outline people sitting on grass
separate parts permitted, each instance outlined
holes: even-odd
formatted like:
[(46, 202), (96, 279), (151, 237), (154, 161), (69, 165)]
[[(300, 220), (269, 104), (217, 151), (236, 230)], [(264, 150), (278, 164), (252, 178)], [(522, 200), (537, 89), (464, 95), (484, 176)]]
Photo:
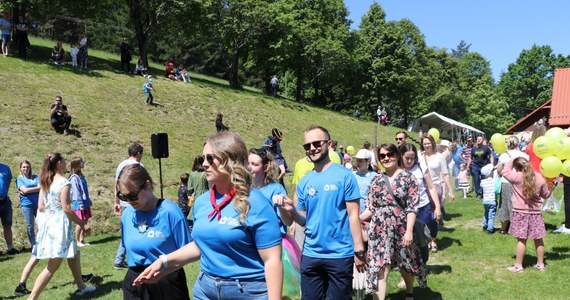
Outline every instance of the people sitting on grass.
[(59, 133), (63, 132), (65, 135), (69, 134), (69, 128), (71, 123), (72, 117), (68, 114), (67, 106), (62, 103), (62, 96), (56, 96), (55, 103), (52, 103), (50, 107), (50, 119), (52, 127)]
[(146, 78), (148, 76), (149, 76), (147, 72), (147, 68), (142, 59), (141, 57), (136, 64), (135, 69), (135, 73), (136, 75), (140, 75)]
[(178, 68), (177, 68), (175, 73), (177, 81), (178, 80), (183, 81), (186, 83), (191, 83), (191, 80), (189, 75), (188, 74), (188, 73), (184, 67), (183, 64), (179, 64)]
[(59, 41), (58, 41), (52, 50), (51, 57), (55, 65), (63, 65), (63, 62), (65, 54), (65, 50), (64, 50), (61, 42)]
[(166, 67), (164, 72), (164, 76), (169, 79), (174, 80), (176, 79), (176, 71), (174, 68), (174, 64), (171, 62), (169, 62)]

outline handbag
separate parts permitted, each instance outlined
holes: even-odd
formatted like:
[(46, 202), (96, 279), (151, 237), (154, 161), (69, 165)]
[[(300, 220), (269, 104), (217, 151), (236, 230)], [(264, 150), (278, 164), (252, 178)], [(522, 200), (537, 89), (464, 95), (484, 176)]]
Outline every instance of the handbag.
[[(427, 225), (416, 218), (414, 225), (414, 229), (413, 238), (417, 245), (421, 247), (427, 247), (428, 243), (432, 241), (431, 233)], [(394, 197), (395, 201), (402, 210), (404, 210), (404, 206), (400, 203), (399, 198), (396, 197), (393, 192), (391, 186), (388, 176), (384, 173), (382, 173), (388, 192)]]

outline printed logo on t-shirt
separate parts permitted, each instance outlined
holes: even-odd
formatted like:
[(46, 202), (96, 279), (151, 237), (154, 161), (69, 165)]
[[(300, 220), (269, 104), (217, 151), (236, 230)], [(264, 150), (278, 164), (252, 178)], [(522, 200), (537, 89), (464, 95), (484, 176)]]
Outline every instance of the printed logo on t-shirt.
[(308, 187), (307, 189), (307, 193), (309, 197), (315, 197), (317, 194), (317, 189), (314, 187)]
[(238, 220), (236, 219), (223, 216), (218, 222), (220, 223), (218, 224), (227, 224), (233, 226), (235, 226), (239, 224)]
[(338, 190), (338, 187), (336, 185), (332, 184), (328, 185), (330, 184), (325, 184), (324, 187), (324, 191), (334, 191)]
[(147, 238), (154, 238), (165, 239), (165, 234), (163, 232), (156, 230), (149, 230), (147, 234)]

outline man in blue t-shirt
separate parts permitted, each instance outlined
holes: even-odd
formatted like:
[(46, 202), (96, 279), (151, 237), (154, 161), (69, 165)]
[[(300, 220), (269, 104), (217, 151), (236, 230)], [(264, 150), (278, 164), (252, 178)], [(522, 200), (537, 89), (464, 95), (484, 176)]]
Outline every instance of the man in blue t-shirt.
[(10, 199), (8, 195), (8, 190), (12, 179), (12, 175), (11, 170), (7, 165), (0, 163), (0, 218), (2, 225), (4, 238), (7, 244), (7, 253), (12, 255), (18, 252), (13, 246), (12, 235), (12, 217), (13, 213), (12, 206)]
[(359, 203), (360, 193), (356, 180), (350, 171), (340, 165), (332, 163), (329, 157), (329, 148), (331, 140), (328, 130), (320, 126), (312, 125), (304, 133), (304, 147), (308, 159), (314, 163), (314, 169), (305, 175), (298, 183), (296, 191), (298, 201), (296, 209), (292, 199), (286, 198), (282, 208), (282, 212), (299, 224), (306, 226), (301, 265), (301, 291), (304, 299), (352, 299), (352, 291), (353, 263), (359, 272), (363, 272), (365, 267), (365, 253), (360, 229), (359, 210)]
[(451, 147), (452, 155), (452, 159), (454, 163), (453, 166), (452, 175), (453, 175), (455, 179), (454, 185), (455, 191), (459, 189), (457, 176), (458, 176), (460, 169), (461, 164), (466, 162), (461, 158), (461, 154), (464, 148), (460, 145), (458, 140), (454, 140), (456, 141), (453, 141)]
[(477, 195), (477, 199), (483, 199), (483, 193), (482, 189), (480, 185), (481, 181), (481, 168), (489, 163), (494, 165), (494, 159), (492, 155), (491, 151), (489, 147), (483, 144), (483, 136), (478, 136), (476, 141), (476, 145), (472, 148), (471, 152), (471, 156), (469, 158), (467, 166), (470, 170), (473, 177), (474, 187), (475, 191)]

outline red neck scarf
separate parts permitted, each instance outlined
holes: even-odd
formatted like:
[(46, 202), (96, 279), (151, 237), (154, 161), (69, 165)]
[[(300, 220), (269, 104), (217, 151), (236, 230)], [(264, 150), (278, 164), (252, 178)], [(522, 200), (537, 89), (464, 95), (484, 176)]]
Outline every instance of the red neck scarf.
[(231, 188), (233, 189), (228, 193), (220, 204), (216, 204), (216, 190), (215, 186), (211, 189), (210, 194), (210, 199), (213, 209), (209, 215), (208, 216), (209, 220), (210, 219), (216, 214), (218, 215), (218, 220), (222, 219), (221, 218), (221, 211), (224, 207), (228, 205), (231, 200), (232, 200), (236, 193), (237, 192), (235, 188)]

